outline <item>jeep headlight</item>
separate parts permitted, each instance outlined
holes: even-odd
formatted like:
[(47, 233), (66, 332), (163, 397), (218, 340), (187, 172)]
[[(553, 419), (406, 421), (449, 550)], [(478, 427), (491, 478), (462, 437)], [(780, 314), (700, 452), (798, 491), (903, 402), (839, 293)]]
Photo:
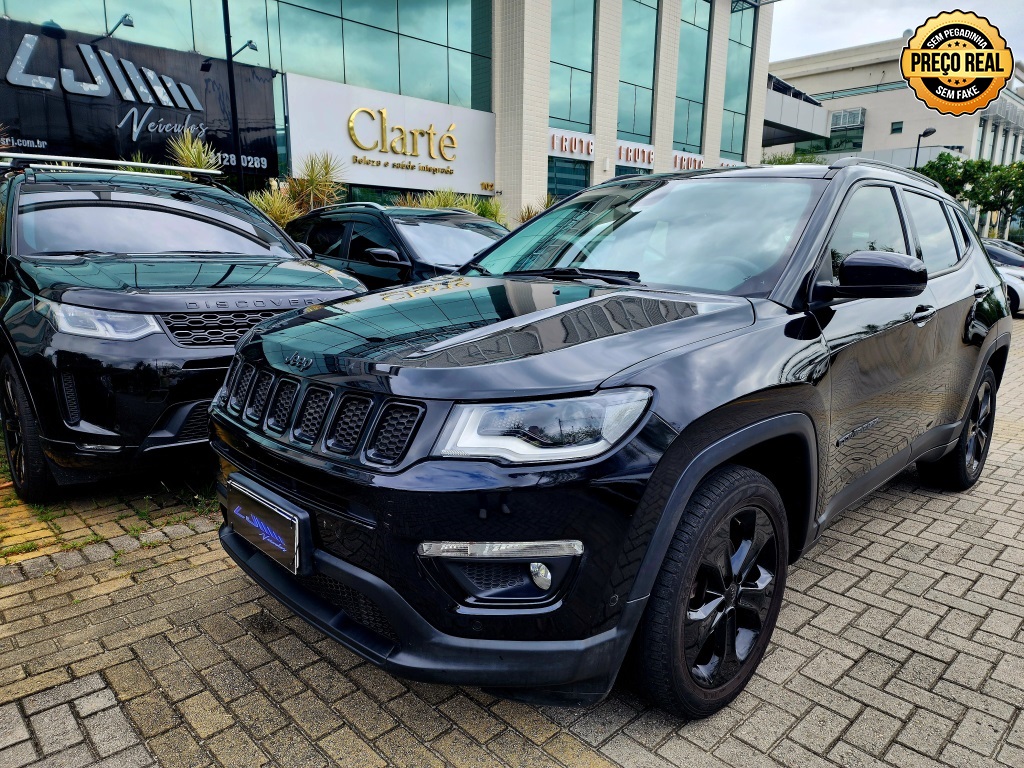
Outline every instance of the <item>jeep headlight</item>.
[(454, 406), (438, 441), (435, 454), (447, 457), (498, 458), (514, 463), (550, 462), (590, 458), (606, 452), (636, 424), (647, 408), (652, 394), (647, 389), (630, 388), (604, 391), (586, 397), (490, 404), (461, 404)]
[(69, 334), (115, 340), (135, 340), (156, 333), (161, 333), (162, 329), (153, 315), (119, 312), (88, 308), (48, 301), (40, 300), (39, 304), (52, 319), (59, 331)]

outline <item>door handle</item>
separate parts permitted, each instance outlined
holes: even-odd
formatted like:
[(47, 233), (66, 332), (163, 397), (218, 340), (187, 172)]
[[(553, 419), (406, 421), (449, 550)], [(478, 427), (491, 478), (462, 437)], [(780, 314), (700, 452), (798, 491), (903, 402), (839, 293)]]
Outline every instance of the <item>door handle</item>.
[(976, 285), (974, 292), (974, 297), (980, 300), (986, 298), (991, 292), (993, 288), (986, 286), (980, 285)]
[(918, 306), (911, 318), (914, 323), (919, 326), (923, 326), (936, 314), (937, 310), (934, 306)]

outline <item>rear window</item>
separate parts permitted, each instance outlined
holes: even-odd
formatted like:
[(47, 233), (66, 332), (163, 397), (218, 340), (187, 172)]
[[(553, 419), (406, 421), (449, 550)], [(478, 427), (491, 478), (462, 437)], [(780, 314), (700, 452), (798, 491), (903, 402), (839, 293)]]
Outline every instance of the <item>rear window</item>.
[(51, 255), (87, 251), (156, 255), (164, 253), (216, 253), (293, 258), (299, 257), (286, 239), (247, 202), (214, 190), (134, 188), (95, 185), (69, 190), (67, 185), (40, 184), (23, 187), (19, 200), (17, 223), (18, 251), (20, 255)]

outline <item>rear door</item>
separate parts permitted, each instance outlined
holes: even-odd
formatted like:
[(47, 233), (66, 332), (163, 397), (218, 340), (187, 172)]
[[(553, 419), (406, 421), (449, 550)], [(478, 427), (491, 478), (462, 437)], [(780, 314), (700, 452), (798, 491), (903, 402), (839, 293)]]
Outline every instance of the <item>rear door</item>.
[(322, 216), (309, 228), (305, 242), (313, 251), (314, 259), (337, 269), (345, 270), (345, 247), (348, 234), (348, 225), (343, 218)]
[[(938, 350), (933, 336), (934, 302), (927, 288), (920, 296), (907, 298), (840, 299), (815, 305), (815, 312), (830, 350), (831, 416), (826, 490), (827, 506), (821, 522), (903, 469), (909, 460), (911, 443), (924, 432), (932, 418), (927, 399), (932, 387), (929, 378)], [(854, 186), (847, 194), (832, 227), (817, 284), (832, 283), (844, 258), (855, 251), (868, 250), (910, 253), (911, 242), (895, 187), (885, 183), (870, 181)]]
[[(996, 287), (982, 247), (975, 236), (973, 240), (945, 201), (916, 189), (903, 188), (902, 193), (915, 237), (917, 252), (928, 268), (928, 282), (938, 312), (935, 323), (939, 351), (930, 394), (935, 412), (933, 427), (955, 426), (963, 415), (977, 378), (981, 347), (987, 333), (987, 326), (978, 320), (986, 314), (981, 307)], [(948, 429), (929, 435), (928, 443), (916, 447), (923, 450), (951, 441), (957, 435)]]

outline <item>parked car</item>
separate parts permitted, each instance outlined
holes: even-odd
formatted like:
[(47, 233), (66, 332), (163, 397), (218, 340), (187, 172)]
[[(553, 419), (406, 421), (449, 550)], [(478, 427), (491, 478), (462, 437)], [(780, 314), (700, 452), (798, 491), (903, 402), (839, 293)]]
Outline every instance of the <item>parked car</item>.
[(24, 500), (39, 501), (60, 485), (96, 480), (124, 469), (141, 458), (163, 456), (168, 449), (207, 443), (209, 402), (223, 382), (235, 342), (259, 321), (286, 311), (352, 295), (366, 289), (357, 279), (313, 261), (243, 197), (213, 183), (208, 171), (197, 182), (166, 175), (118, 172), (103, 161), (87, 161), (93, 168), (54, 166), (62, 158), (11, 155), (0, 183), (0, 210), (4, 211), (2, 333), (0, 406), (6, 450), (15, 489)]
[(450, 273), (464, 265), (477, 253), (508, 233), (507, 229), (491, 220), (462, 209), (427, 209), (383, 206), (375, 203), (344, 203), (319, 209), (290, 223), (286, 229), (295, 240), (309, 245), (318, 261), (354, 274), (370, 288), (388, 287)]
[(1021, 301), (1024, 296), (1024, 251), (1019, 252), (1004, 241), (984, 240), (985, 248), (996, 269), (1004, 279), (1008, 299), (1012, 315), (1016, 315), (1021, 310)]
[(657, 704), (684, 717), (706, 716), (732, 701), (753, 675), (773, 633), (790, 564), (848, 507), (915, 462), (925, 480), (958, 491), (976, 484), (986, 461), (1012, 325), (1001, 281), (959, 204), (919, 173), (850, 157), (832, 164), (723, 169), (628, 178), (603, 183), (570, 197), (493, 245), (458, 273), (261, 323), (240, 343), (228, 381), (211, 410), (221, 470), (222, 546), (251, 578), (322, 632), (391, 673), (418, 680), (482, 686), (497, 694), (536, 701), (594, 702), (608, 693), (632, 644), (640, 681)]

